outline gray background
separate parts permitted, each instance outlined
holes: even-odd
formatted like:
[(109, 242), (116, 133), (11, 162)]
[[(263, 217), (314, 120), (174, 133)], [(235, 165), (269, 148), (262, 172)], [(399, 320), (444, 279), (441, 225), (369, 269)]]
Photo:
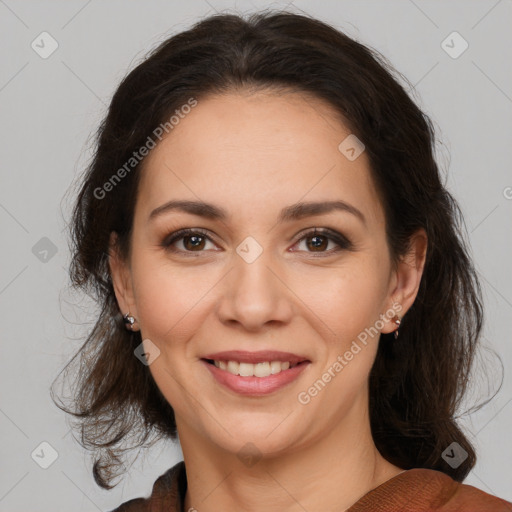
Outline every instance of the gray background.
[[(458, 199), (466, 219), (469, 238), (484, 291), (486, 314), (482, 359), (487, 365), (487, 374), (480, 373), (467, 404), (486, 397), (498, 384), (502, 366), (489, 348), (499, 353), (505, 368), (504, 385), (490, 405), (461, 419), (478, 451), (479, 461), (465, 482), (512, 501), (511, 469), (512, 449), (512, 347), (511, 341), (512, 277), (510, 266), (512, 251), (512, 176), (511, 172), (512, 84), (511, 1), (324, 1), (321, 5), (308, 1), (287, 2), (191, 0), (184, 5), (175, 1), (30, 1), (0, 0), (0, 107), (1, 111), (0, 204), (1, 251), (0, 256), (0, 312), (2, 336), (0, 425), (1, 435), (0, 511), (85, 511), (110, 510), (127, 499), (149, 493), (153, 480), (181, 458), (179, 447), (161, 442), (135, 462), (120, 484), (110, 492), (98, 489), (92, 477), (89, 457), (73, 439), (63, 413), (52, 404), (48, 391), (52, 381), (78, 347), (93, 322), (95, 309), (90, 300), (69, 291), (66, 272), (69, 256), (65, 229), (74, 195), (71, 184), (91, 156), (88, 139), (97, 126), (120, 79), (158, 42), (212, 12), (235, 9), (242, 13), (266, 7), (284, 7), (293, 12), (305, 11), (346, 31), (350, 35), (382, 52), (412, 83), (416, 99), (437, 125), (439, 161), (447, 175), (447, 186)], [(43, 440), (50, 444), (59, 456), (48, 469), (42, 469), (30, 456)], [(50, 33), (60, 46), (45, 60), (30, 45), (44, 30)], [(440, 44), (455, 30), (470, 44), (459, 58), (449, 56)], [(39, 462), (49, 461), (49, 449), (39, 449)], [(461, 48), (460, 41), (449, 41), (453, 52)]]

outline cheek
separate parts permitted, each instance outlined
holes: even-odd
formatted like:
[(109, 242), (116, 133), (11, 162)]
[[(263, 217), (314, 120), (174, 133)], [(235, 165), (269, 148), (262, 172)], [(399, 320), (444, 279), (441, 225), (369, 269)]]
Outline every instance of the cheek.
[(145, 338), (154, 339), (168, 349), (168, 340), (173, 339), (173, 346), (180, 344), (180, 340), (185, 339), (192, 335), (192, 330), (201, 325), (199, 320), (208, 304), (209, 292), (218, 280), (214, 272), (207, 270), (207, 266), (202, 267), (180, 268), (150, 254), (142, 252), (132, 258), (132, 273), (134, 280), (134, 292), (142, 333)]
[(209, 292), (218, 280), (213, 278), (211, 270), (207, 275), (197, 267), (186, 270), (172, 265), (150, 254), (141, 253), (132, 257), (132, 273), (134, 280), (134, 291), (143, 339), (149, 339), (159, 348), (159, 355), (149, 367), (151, 373), (159, 389), (177, 413), (195, 415), (199, 414), (183, 391), (187, 387), (188, 373), (190, 369), (188, 360), (193, 361), (193, 355), (189, 354), (192, 348), (188, 342), (200, 328), (208, 307)]
[(336, 341), (340, 344), (340, 348), (350, 341), (366, 328), (374, 325), (382, 312), (381, 308), (385, 298), (386, 292), (385, 280), (381, 270), (367, 257), (355, 256), (352, 260), (342, 267), (319, 273), (309, 276), (304, 272), (294, 288), (307, 306), (325, 325), (331, 336), (336, 335)]
[(310, 383), (311, 387), (303, 391), (313, 400), (319, 409), (330, 411), (329, 416), (340, 418), (344, 415), (360, 394), (366, 390), (367, 380), (376, 355), (382, 326), (378, 321), (383, 312), (381, 308), (385, 293), (384, 281), (374, 266), (361, 264), (351, 266), (318, 284), (322, 286), (323, 293), (311, 294), (308, 304), (322, 321), (316, 323), (328, 326), (323, 330), (329, 334), (324, 338), (335, 341), (325, 344), (325, 352), (321, 357), (321, 364)]

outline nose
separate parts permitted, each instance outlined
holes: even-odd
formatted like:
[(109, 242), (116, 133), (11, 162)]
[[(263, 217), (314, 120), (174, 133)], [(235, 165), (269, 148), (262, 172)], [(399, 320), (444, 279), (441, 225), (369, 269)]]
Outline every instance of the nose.
[(289, 323), (293, 313), (293, 293), (287, 284), (284, 271), (264, 252), (252, 262), (236, 254), (234, 258), (233, 267), (224, 280), (221, 298), (217, 307), (217, 314), (222, 322), (228, 324), (236, 324), (242, 327), (247, 331), (256, 332), (275, 324), (285, 324)]

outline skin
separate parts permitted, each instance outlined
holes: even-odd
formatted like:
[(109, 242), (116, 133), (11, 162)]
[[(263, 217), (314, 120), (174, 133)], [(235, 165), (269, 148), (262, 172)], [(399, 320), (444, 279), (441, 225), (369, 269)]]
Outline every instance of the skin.
[[(367, 492), (403, 471), (385, 460), (375, 448), (369, 425), (368, 376), (379, 344), (377, 335), (305, 406), (296, 399), (327, 371), (364, 329), (371, 326), (397, 302), (401, 305), (401, 318), (414, 302), (423, 270), (427, 241), (423, 229), (414, 235), (409, 254), (393, 269), (385, 235), (384, 211), (370, 176), (369, 163), (365, 153), (350, 162), (337, 147), (350, 132), (326, 103), (305, 94), (237, 91), (204, 99), (153, 149), (145, 161), (135, 211), (130, 260), (124, 262), (115, 249), (115, 234), (111, 237), (110, 266), (119, 308), (135, 316), (147, 349), (149, 339), (161, 352), (149, 367), (158, 386), (173, 408), (187, 471), (186, 510), (193, 507), (200, 512), (229, 511), (318, 511), (347, 509)], [(311, 362), (295, 381), (265, 397), (246, 397), (226, 389), (216, 382), (200, 360), (208, 353), (233, 350), (281, 350), (306, 356)], [(324, 201), (341, 199), (362, 211), (365, 223), (350, 213), (339, 211), (277, 224), (279, 210), (300, 201)], [(230, 216), (223, 222), (173, 210), (148, 222), (149, 212), (172, 199), (202, 200), (225, 208)], [(354, 249), (334, 251), (337, 242), (325, 240), (320, 250), (304, 234), (315, 228), (331, 228), (351, 240)], [(161, 246), (169, 234), (183, 228), (204, 228), (209, 236), (197, 250), (186, 238), (174, 242), (175, 254)], [(264, 252), (250, 265), (235, 250), (248, 235), (256, 239)], [(236, 455), (248, 442), (254, 445), (262, 459), (248, 466)], [(388, 314), (379, 331), (387, 333), (397, 329)]]

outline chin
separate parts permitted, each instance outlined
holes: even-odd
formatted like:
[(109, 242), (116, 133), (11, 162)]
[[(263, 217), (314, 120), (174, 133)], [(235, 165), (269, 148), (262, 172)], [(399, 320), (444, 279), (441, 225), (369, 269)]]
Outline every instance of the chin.
[(295, 422), (286, 423), (286, 414), (277, 416), (265, 417), (270, 415), (263, 415), (258, 418), (254, 413), (251, 417), (237, 418), (223, 424), (224, 429), (209, 433), (210, 441), (222, 449), (235, 454), (239, 457), (246, 454), (269, 457), (281, 455), (285, 451), (292, 451), (304, 442), (308, 432), (303, 432)]

